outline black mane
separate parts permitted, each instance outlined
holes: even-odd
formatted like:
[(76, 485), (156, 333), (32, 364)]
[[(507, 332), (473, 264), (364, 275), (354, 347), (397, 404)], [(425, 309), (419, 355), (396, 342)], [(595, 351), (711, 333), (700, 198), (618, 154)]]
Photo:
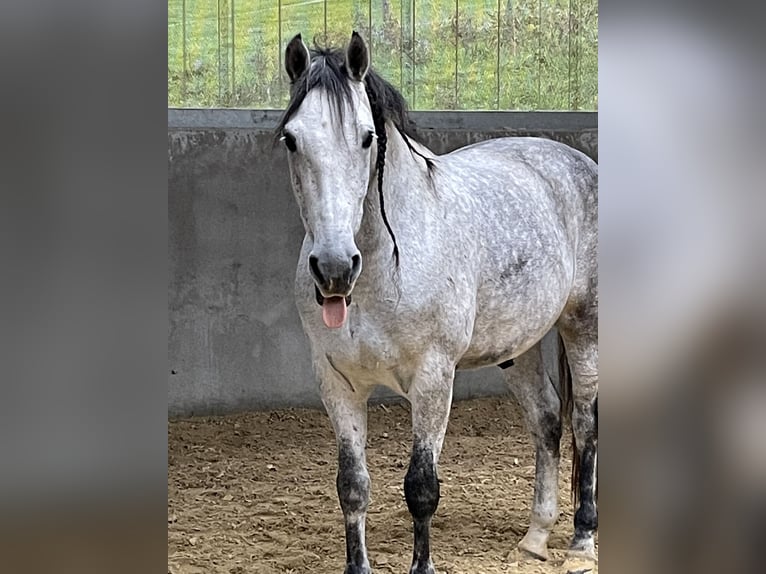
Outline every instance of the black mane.
[[(401, 94), (388, 82), (370, 67), (364, 78), (365, 89), (370, 103), (377, 140), (377, 155), (376, 162), (378, 181), (378, 192), (382, 218), (388, 232), (394, 242), (393, 255), (398, 268), (399, 262), (399, 252), (396, 239), (385, 212), (383, 190), (383, 180), (387, 144), (386, 123), (390, 122), (400, 134), (411, 152), (424, 160), (430, 177), (434, 167), (433, 160), (423, 155), (412, 146), (411, 139), (415, 139), (415, 126), (409, 117), (407, 102)], [(325, 91), (338, 116), (342, 119), (344, 100), (353, 105), (348, 74), (345, 65), (345, 52), (339, 49), (315, 47), (311, 52), (311, 64), (303, 74), (291, 83), (290, 90), (291, 99), (276, 129), (275, 137), (280, 138), (287, 123), (297, 111), (311, 90), (320, 88)]]
[[(327, 93), (338, 112), (342, 113), (344, 100), (352, 102), (348, 74), (345, 67), (344, 51), (340, 49), (317, 47), (311, 50), (311, 64), (301, 76), (291, 83), (290, 90), (291, 99), (276, 129), (277, 137), (281, 136), (283, 128), (300, 107), (308, 93), (314, 89), (321, 88)], [(370, 67), (364, 79), (365, 87), (371, 105), (376, 127), (379, 116), (383, 125), (389, 120), (399, 132), (410, 138), (416, 139), (414, 123), (409, 118), (407, 102), (399, 91)]]

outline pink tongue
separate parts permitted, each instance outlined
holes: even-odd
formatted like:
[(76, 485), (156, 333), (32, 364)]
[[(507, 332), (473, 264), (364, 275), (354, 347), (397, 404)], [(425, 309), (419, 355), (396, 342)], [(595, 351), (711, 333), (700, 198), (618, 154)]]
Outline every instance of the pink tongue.
[(322, 307), (322, 314), (325, 325), (330, 328), (340, 328), (346, 320), (347, 314), (347, 309), (346, 302), (344, 297), (329, 297), (324, 299)]

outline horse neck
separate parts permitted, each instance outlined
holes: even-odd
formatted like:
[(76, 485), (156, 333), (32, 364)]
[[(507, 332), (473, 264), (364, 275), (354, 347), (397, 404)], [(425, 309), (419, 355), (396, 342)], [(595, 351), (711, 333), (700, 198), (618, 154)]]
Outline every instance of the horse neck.
[[(387, 141), (383, 183), (383, 196), (386, 215), (400, 246), (401, 226), (396, 224), (413, 209), (420, 209), (418, 187), (418, 182), (426, 179), (426, 169), (424, 160), (413, 154), (395, 126), (388, 121), (386, 125)], [(360, 230), (357, 236), (357, 244), (363, 256), (365, 270), (374, 265), (381, 265), (385, 267), (394, 267), (393, 242), (385, 226), (381, 210), (378, 188), (378, 171), (376, 167), (371, 177), (364, 205), (364, 213)], [(433, 155), (422, 146), (417, 146), (418, 151), (422, 151), (429, 156)]]

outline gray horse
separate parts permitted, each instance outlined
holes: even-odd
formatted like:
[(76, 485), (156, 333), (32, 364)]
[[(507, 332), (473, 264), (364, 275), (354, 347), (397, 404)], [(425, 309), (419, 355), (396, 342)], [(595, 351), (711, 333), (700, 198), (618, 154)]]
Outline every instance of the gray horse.
[[(413, 450), (404, 482), (405, 498), (414, 523), (414, 548), (411, 574), (434, 573), (430, 552), (430, 524), (439, 500), (437, 466), (448, 422), (455, 369), (510, 364), (531, 373), (528, 382), (511, 388), (522, 407), (536, 447), (536, 480), (530, 527), (518, 547), (541, 559), (547, 559), (547, 538), (557, 518), (559, 446), (566, 403), (570, 401), (574, 441), (577, 508), (569, 557), (593, 562), (596, 524), (597, 366), (597, 165), (583, 154), (563, 144), (536, 138), (504, 138), (481, 142), (439, 157), (415, 141), (402, 96), (370, 68), (368, 48), (355, 31), (346, 50), (309, 50), (298, 34), (286, 47), (285, 66), (291, 81), (291, 98), (277, 131), (287, 149), (292, 184), (306, 231), (296, 275), (297, 306), (311, 345), (313, 363), (324, 403), (336, 433), (338, 452), (337, 490), (346, 525), (346, 574), (371, 573), (365, 542), (365, 519), (371, 487), (365, 457), (368, 397), (375, 385), (384, 385), (411, 401)], [(543, 373), (539, 340), (555, 325), (559, 330), (571, 368), (567, 394), (558, 392)]]

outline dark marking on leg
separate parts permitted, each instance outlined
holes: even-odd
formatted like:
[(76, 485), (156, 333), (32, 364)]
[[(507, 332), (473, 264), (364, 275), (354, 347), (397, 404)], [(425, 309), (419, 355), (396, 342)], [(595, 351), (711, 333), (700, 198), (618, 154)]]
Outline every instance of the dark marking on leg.
[(509, 359), (498, 364), (498, 367), (502, 369), (506, 369), (514, 365), (514, 361), (513, 359)]
[(593, 409), (594, 413), (594, 421), (595, 433), (597, 437), (598, 435), (598, 395), (597, 395), (594, 401), (594, 405)]
[(413, 518), (414, 534), (414, 540), (413, 563), (411, 573), (424, 573), (431, 572), (430, 567), (430, 531), (431, 519), (437, 508), (440, 496), (440, 488), (437, 476), (432, 449), (416, 443), (413, 448), (409, 467), (404, 484), (405, 496), (408, 508)]
[(541, 442), (543, 447), (550, 452), (553, 456), (558, 457), (560, 453), (560, 441), (562, 434), (562, 426), (560, 414), (557, 412), (544, 412), (540, 418), (540, 430), (539, 428)]
[(581, 470), (579, 474), (579, 495), (580, 503), (574, 518), (575, 533), (573, 539), (573, 547), (577, 546), (578, 541), (589, 538), (598, 527), (597, 514), (594, 497), (594, 492), (596, 445), (590, 440), (584, 448), (581, 454)]
[(574, 399), (572, 409), (572, 442), (573, 456), (571, 485), (574, 504), (577, 508), (581, 493), (581, 481), (580, 476), (584, 463), (581, 459), (583, 449), (590, 445), (592, 445), (595, 458), (595, 444), (598, 434), (598, 420), (597, 413), (598, 405), (597, 396), (590, 405), (576, 405)]
[(437, 508), (440, 495), (440, 489), (437, 477), (431, 449), (417, 444), (413, 449), (409, 467), (405, 479), (405, 496), (410, 512), (415, 519), (423, 519), (431, 517)]
[(343, 443), (339, 449), (339, 457), (337, 481), (337, 488), (341, 507), (344, 513), (353, 513), (366, 511), (369, 497), (370, 481), (358, 457), (353, 452), (352, 448)]
[(360, 459), (349, 444), (341, 443), (338, 453), (338, 471), (336, 484), (338, 496), (345, 520), (346, 538), (346, 553), (347, 559), (346, 574), (366, 574), (370, 572), (365, 562), (364, 541), (361, 536), (361, 531), (359, 521), (359, 514), (366, 512), (369, 500), (370, 486), (369, 477)]

